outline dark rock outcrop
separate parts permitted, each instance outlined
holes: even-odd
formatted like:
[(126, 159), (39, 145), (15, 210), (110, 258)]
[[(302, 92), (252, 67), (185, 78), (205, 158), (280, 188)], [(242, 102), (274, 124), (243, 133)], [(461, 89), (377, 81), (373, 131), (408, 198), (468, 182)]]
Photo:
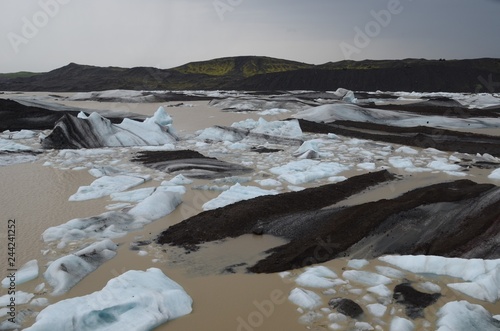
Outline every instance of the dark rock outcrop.
[(441, 293), (427, 293), (421, 292), (415, 289), (408, 283), (403, 283), (397, 285), (394, 290), (393, 298), (396, 302), (405, 306), (405, 311), (408, 316), (413, 319), (421, 317), (425, 317), (424, 316), (423, 310), (427, 307), (433, 304), (441, 297)]
[(343, 314), (352, 318), (356, 318), (363, 314), (363, 310), (360, 305), (353, 301), (353, 300), (342, 298), (334, 298), (329, 301), (329, 305), (332, 309), (336, 309), (338, 312)]

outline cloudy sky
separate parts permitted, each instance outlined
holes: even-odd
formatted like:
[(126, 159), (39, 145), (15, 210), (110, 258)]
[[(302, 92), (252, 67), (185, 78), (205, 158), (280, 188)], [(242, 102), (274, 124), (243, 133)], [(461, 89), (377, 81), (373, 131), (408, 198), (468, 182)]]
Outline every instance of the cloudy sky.
[(189, 62), (236, 55), (263, 55), (316, 64), (347, 59), (360, 60), (364, 59), (439, 58), (456, 59), (486, 57), (500, 57), (500, 0), (141, 0), (0, 0), (0, 72), (33, 71), (48, 71), (73, 62), (90, 65), (131, 67), (136, 66), (173, 67)]

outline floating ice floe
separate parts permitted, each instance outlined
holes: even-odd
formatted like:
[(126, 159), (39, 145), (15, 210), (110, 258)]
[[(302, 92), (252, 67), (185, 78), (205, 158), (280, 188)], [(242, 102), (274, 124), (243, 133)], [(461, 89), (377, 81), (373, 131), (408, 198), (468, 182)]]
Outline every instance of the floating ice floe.
[(500, 299), (500, 259), (494, 260), (471, 259), (451, 258), (436, 256), (385, 256), (379, 257), (379, 260), (389, 263), (414, 273), (429, 273), (460, 278), (467, 282), (461, 283), (454, 283), (448, 284), (449, 287), (477, 299), (494, 302)]
[(32, 151), (32, 148), (28, 146), (14, 142), (13, 140), (0, 138), (0, 151), (14, 152), (27, 151)]
[(301, 274), (297, 277), (295, 281), (298, 285), (306, 287), (319, 288), (330, 288), (342, 284), (346, 284), (346, 282), (338, 278), (337, 274), (331, 270), (326, 267), (322, 266), (318, 266), (316, 267), (312, 267), (306, 268), (306, 271)]
[(309, 140), (311, 141), (306, 141), (293, 153), (293, 157), (294, 156), (301, 159), (316, 159), (321, 157), (321, 153), (319, 149), (319, 142), (316, 140)]
[(69, 242), (76, 241), (87, 238), (101, 239), (106, 238), (117, 238), (126, 235), (128, 232), (140, 229), (145, 225), (150, 223), (156, 219), (172, 212), (182, 201), (182, 195), (176, 192), (166, 192), (159, 190), (144, 200), (134, 207), (129, 212), (117, 211), (112, 211), (104, 213), (100, 215), (87, 218), (79, 218), (71, 220), (64, 224), (54, 227), (49, 228), (43, 232), (42, 237), (45, 242), (61, 241), (59, 245), (64, 245)]
[(352, 281), (367, 285), (372, 286), (383, 284), (389, 284), (393, 281), (389, 278), (375, 273), (365, 271), (353, 270), (348, 270), (343, 273), (343, 277), (351, 281)]
[(202, 206), (203, 210), (211, 210), (223, 207), (240, 201), (252, 199), (260, 196), (269, 195), (274, 195), (280, 192), (273, 190), (265, 190), (257, 187), (251, 186), (243, 186), (238, 183), (234, 184), (236, 185), (231, 186), (228, 190), (221, 193), (218, 197), (207, 202)]
[(392, 320), (390, 326), (390, 331), (414, 331), (415, 327), (414, 323), (407, 319), (396, 316)]
[(493, 171), (492, 172), (488, 177), (490, 179), (496, 180), (500, 180), (500, 168), (498, 169), (497, 169)]
[(446, 304), (438, 311), (437, 331), (496, 331), (500, 330), (500, 321), (495, 319), (485, 308), (479, 305), (472, 304), (466, 301), (454, 301)]
[(109, 331), (136, 330), (151, 330), (168, 321), (192, 313), (192, 299), (181, 286), (166, 276), (158, 268), (151, 268), (146, 271), (129, 271), (109, 281), (105, 287), (101, 290), (85, 296), (68, 299), (60, 301), (47, 307), (39, 313), (34, 324), (25, 331), (60, 330), (105, 330)]
[(0, 307), (6, 307), (10, 305), (13, 300), (11, 299), (14, 298), (15, 305), (20, 305), (27, 304), (34, 296), (34, 294), (25, 292), (23, 291), (16, 290), (14, 294), (13, 295), (7, 294), (0, 297)]
[(103, 263), (113, 258), (116, 254), (117, 245), (107, 238), (105, 240), (95, 243), (70, 255), (62, 257), (50, 264), (44, 274), (45, 279), (53, 288), (52, 295), (60, 295), (66, 292), (74, 286), (89, 274), (95, 270)]
[(103, 176), (97, 179), (88, 186), (83, 186), (78, 189), (76, 193), (69, 197), (69, 201), (80, 201), (100, 198), (111, 194), (112, 193), (121, 192), (150, 180), (150, 176), (143, 176), (141, 177), (125, 175), (117, 175), (115, 176)]
[(273, 108), (271, 109), (270, 109), (258, 112), (258, 114), (263, 116), (267, 115), (269, 116), (273, 116), (285, 113), (289, 113), (290, 111), (286, 109), (278, 108)]
[(31, 260), (18, 269), (15, 273), (15, 277), (12, 279), (8, 277), (4, 278), (1, 283), (3, 288), (8, 288), (12, 282), (17, 286), (32, 280), (38, 277), (39, 269), (37, 260)]
[(291, 292), (288, 298), (291, 302), (304, 309), (312, 310), (322, 305), (323, 301), (319, 295), (312, 291), (299, 288), (294, 288)]
[(344, 171), (349, 170), (349, 166), (334, 162), (323, 162), (315, 160), (305, 159), (303, 160), (293, 161), (282, 166), (274, 167), (269, 170), (270, 172), (279, 176), (278, 178), (286, 181), (294, 185), (298, 185), (319, 179), (334, 176)]

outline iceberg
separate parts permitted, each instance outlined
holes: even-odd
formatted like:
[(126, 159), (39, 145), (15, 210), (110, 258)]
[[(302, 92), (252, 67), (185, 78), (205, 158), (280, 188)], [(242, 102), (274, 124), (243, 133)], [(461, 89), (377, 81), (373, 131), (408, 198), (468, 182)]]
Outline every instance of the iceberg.
[(163, 107), (159, 107), (152, 117), (140, 122), (126, 118), (119, 124), (113, 124), (110, 120), (103, 117), (96, 112), (92, 113), (88, 116), (82, 113), (77, 117), (66, 114), (59, 120), (50, 134), (42, 140), (42, 147), (49, 149), (69, 149), (106, 147), (163, 145), (175, 142), (177, 137), (172, 126), (172, 120)]
[(74, 286), (89, 274), (95, 270), (103, 263), (113, 258), (116, 254), (117, 245), (108, 239), (93, 244), (72, 254), (60, 258), (50, 264), (44, 274), (45, 279), (53, 288), (52, 295), (60, 295), (66, 292)]
[(131, 270), (109, 281), (105, 287), (101, 290), (85, 296), (77, 297), (60, 301), (47, 307), (40, 312), (36, 318), (36, 322), (25, 331), (66, 330), (95, 330), (118, 331), (129, 330), (142, 331), (151, 330), (168, 321), (192, 313), (192, 299), (181, 286), (163, 274), (162, 270), (155, 268), (151, 268), (144, 271)]

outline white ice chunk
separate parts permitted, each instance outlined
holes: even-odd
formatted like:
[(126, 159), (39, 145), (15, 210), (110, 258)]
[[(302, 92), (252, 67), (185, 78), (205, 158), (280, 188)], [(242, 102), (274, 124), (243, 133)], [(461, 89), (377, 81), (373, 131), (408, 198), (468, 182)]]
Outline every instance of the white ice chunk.
[(115, 256), (117, 247), (111, 240), (107, 239), (95, 243), (77, 252), (58, 259), (50, 264), (44, 274), (45, 279), (53, 288), (52, 295), (60, 295), (66, 292), (89, 274), (98, 268), (101, 264)]
[(281, 182), (271, 178), (267, 178), (269, 179), (260, 180), (256, 180), (257, 183), (262, 186), (272, 186), (276, 187), (277, 186), (281, 186), (282, 184)]
[(142, 201), (128, 212), (131, 215), (135, 217), (141, 217), (151, 221), (158, 219), (171, 213), (182, 201), (182, 195), (176, 192), (171, 192), (157, 191)]
[(492, 173), (487, 177), (490, 179), (496, 180), (500, 180), (500, 168), (497, 169), (492, 171)]
[(395, 150), (395, 152), (399, 153), (415, 155), (419, 153), (418, 151), (410, 147), (406, 146), (403, 146)]
[(158, 268), (151, 268), (146, 271), (129, 271), (109, 281), (105, 287), (101, 290), (85, 296), (63, 300), (47, 307), (39, 313), (32, 327), (25, 329), (27, 331), (64, 330), (105, 330), (110, 331), (137, 330), (151, 330), (168, 321), (192, 313), (192, 299), (181, 286), (166, 276)]
[(430, 293), (441, 292), (441, 287), (438, 285), (431, 282), (424, 282), (422, 283), (418, 283), (416, 284), (416, 288)]
[(365, 259), (353, 259), (348, 261), (347, 266), (354, 269), (361, 269), (367, 265), (370, 264), (368, 263), (370, 262)]
[[(162, 185), (188, 185), (193, 183), (193, 180), (190, 179), (181, 174), (179, 174), (166, 183), (162, 183)], [(168, 183), (170, 184), (167, 184)]]
[(147, 180), (143, 178), (133, 176), (118, 175), (116, 176), (104, 176), (99, 178), (92, 182), (90, 186), (81, 186), (77, 191), (77, 193), (73, 194), (69, 199), (69, 201), (80, 201), (100, 198), (111, 194), (112, 193), (120, 192), (141, 184)]
[(343, 273), (343, 277), (351, 281), (357, 282), (363, 284), (371, 286), (382, 284), (389, 284), (393, 281), (390, 278), (370, 272), (364, 271), (352, 270), (348, 270)]
[(269, 116), (273, 116), (281, 114), (290, 112), (290, 111), (286, 109), (277, 108), (273, 108), (271, 109), (270, 109), (258, 112), (258, 114), (263, 116), (267, 115)]
[(355, 322), (355, 326), (356, 330), (363, 331), (369, 331), (374, 330), (374, 329), (369, 323), (365, 322)]
[(357, 164), (357, 165), (358, 168), (370, 171), (371, 170), (375, 170), (376, 168), (376, 164), (372, 162), (366, 162)]
[[(391, 322), (389, 331), (411, 331), (415, 330), (415, 325), (409, 320), (397, 316), (393, 318)], [(456, 331), (458, 330), (453, 330)]]
[(319, 288), (329, 288), (341, 284), (345, 284), (345, 281), (338, 279), (337, 274), (328, 268), (323, 266), (318, 266), (314, 267), (310, 267), (306, 268), (306, 271), (301, 274), (297, 277), (295, 281), (298, 285), (306, 287)]
[(155, 191), (155, 187), (147, 187), (149, 188), (144, 188), (128, 191), (122, 192), (118, 192), (110, 194), (111, 199), (114, 201), (134, 202), (138, 202), (143, 200), (149, 196)]
[(218, 197), (207, 202), (203, 206), (203, 210), (211, 210), (229, 205), (240, 201), (252, 199), (260, 196), (269, 195), (274, 195), (279, 193), (273, 190), (265, 190), (258, 187), (250, 186), (243, 186), (237, 183), (230, 187), (229, 190), (222, 192)]
[(294, 153), (293, 151), (293, 156), (303, 159), (313, 159), (320, 158), (321, 156), (318, 140), (310, 140), (309, 141), (305, 141)]
[(392, 278), (401, 279), (405, 277), (405, 273), (401, 271), (390, 267), (382, 266), (376, 266), (375, 268), (379, 274)]
[(366, 307), (371, 315), (378, 317), (382, 317), (386, 312), (388, 307), (378, 303), (373, 303), (375, 304), (368, 304)]
[(18, 152), (19, 151), (31, 151), (32, 149), (31, 147), (17, 143), (16, 143), (9, 139), (10, 140), (0, 138), (0, 151)]
[(49, 300), (46, 298), (37, 298), (32, 300), (31, 299), (30, 305), (35, 306), (39, 306), (39, 307), (43, 306), (47, 306), (49, 304)]
[(23, 291), (16, 290), (14, 295), (11, 295), (7, 294), (0, 297), (0, 307), (6, 307), (14, 301), (16, 306), (17, 305), (22, 305), (28, 303), (34, 296), (35, 295), (31, 293), (27, 293)]
[(316, 308), (322, 305), (322, 300), (319, 295), (312, 291), (299, 288), (294, 288), (291, 292), (288, 298), (293, 303), (302, 308), (311, 310)]
[(480, 305), (472, 304), (466, 301), (453, 301), (455, 302), (450, 302), (443, 306), (438, 312), (437, 331), (496, 331), (500, 330), (500, 321), (494, 319), (488, 311)]
[(392, 293), (390, 289), (386, 286), (382, 284), (374, 286), (367, 288), (367, 290), (368, 292), (373, 293), (381, 297), (391, 297), (392, 295)]
[(298, 185), (319, 179), (334, 176), (344, 171), (349, 170), (349, 167), (335, 162), (323, 162), (315, 160), (305, 159), (303, 160), (293, 161), (282, 166), (271, 168), (270, 172), (279, 176), (279, 179), (285, 180), (294, 185)]
[(262, 118), (258, 119), (258, 125), (250, 132), (264, 134), (272, 136), (279, 136), (293, 138), (301, 137), (303, 134), (298, 120), (282, 121), (275, 121), (269, 122)]
[(37, 278), (39, 273), (39, 269), (37, 260), (31, 260), (18, 269), (15, 273), (15, 277), (9, 278), (7, 277), (3, 279), (1, 283), (3, 288), (7, 288), (11, 285), (11, 280), (15, 280), (14, 282), (16, 286), (27, 282)]
[(462, 169), (461, 165), (447, 163), (445, 160), (435, 160), (427, 164), (427, 167), (433, 169), (443, 171), (457, 171)]

